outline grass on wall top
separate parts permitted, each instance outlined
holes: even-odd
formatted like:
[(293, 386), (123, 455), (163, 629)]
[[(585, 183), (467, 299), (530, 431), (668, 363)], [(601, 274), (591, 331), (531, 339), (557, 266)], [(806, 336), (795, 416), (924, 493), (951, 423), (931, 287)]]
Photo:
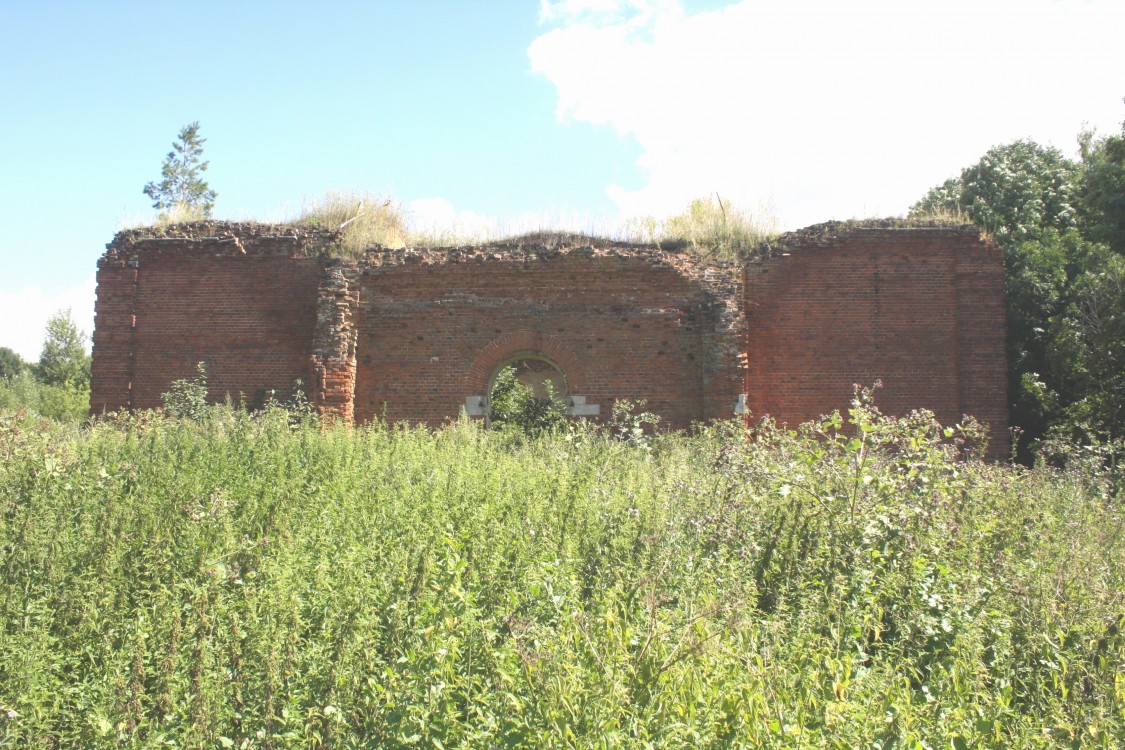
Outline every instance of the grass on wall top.
[[(692, 201), (683, 212), (663, 218), (643, 217), (630, 219), (616, 229), (580, 233), (548, 223), (531, 231), (506, 231), (498, 226), (448, 230), (423, 230), (413, 227), (406, 210), (392, 198), (371, 193), (328, 191), (322, 199), (307, 202), (290, 226), (339, 232), (339, 239), (322, 248), (331, 257), (361, 260), (369, 249), (472, 247), (505, 244), (528, 238), (549, 244), (615, 242), (693, 253), (706, 262), (735, 263), (761, 253), (763, 247), (778, 238), (779, 221), (768, 206), (751, 213), (716, 194)], [(835, 222), (799, 230), (798, 234), (825, 228), (835, 231), (862, 228), (911, 228), (928, 227), (951, 228), (969, 224), (963, 215), (942, 214)], [(199, 220), (199, 216), (189, 210), (173, 209), (161, 215), (155, 227), (166, 228)]]

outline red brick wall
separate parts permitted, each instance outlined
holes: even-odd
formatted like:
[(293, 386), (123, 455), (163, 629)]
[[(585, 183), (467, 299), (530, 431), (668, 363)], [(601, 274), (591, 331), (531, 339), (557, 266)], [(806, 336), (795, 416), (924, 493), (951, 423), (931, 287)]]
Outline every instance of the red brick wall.
[(197, 361), (206, 364), (210, 399), (219, 401), (229, 394), (237, 402), (241, 397), (253, 403), (275, 389), (279, 398), (291, 393), (296, 379), (309, 383), (310, 351), (316, 320), (317, 288), (323, 273), (319, 260), (290, 257), (292, 243), (279, 242), (277, 248), (259, 247), (252, 255), (218, 244), (202, 247), (199, 242), (160, 239), (142, 243), (116, 258), (109, 252), (99, 270), (92, 381), (92, 409), (96, 412), (124, 407), (159, 408), (172, 380), (195, 377)]
[(135, 260), (111, 251), (98, 261), (97, 288), (91, 381), (91, 412), (97, 414), (131, 408), (131, 396), (133, 379), (134, 315), (137, 272)]
[(876, 393), (876, 403), (885, 413), (902, 414), (916, 408), (930, 408), (944, 425), (958, 422), (966, 412), (992, 424), (992, 454), (1003, 455), (1007, 448), (1002, 260), (999, 252), (973, 229), (855, 229), (784, 237), (777, 256), (748, 266), (746, 289), (748, 375), (745, 386), (752, 418), (767, 415), (792, 426), (837, 408), (846, 410), (855, 383), (869, 386), (880, 379), (884, 387)]
[(709, 319), (699, 304), (707, 297), (699, 285), (673, 268), (642, 257), (596, 257), (573, 253), (528, 261), (480, 259), (436, 265), (414, 264), (386, 265), (362, 277), (358, 322), (358, 362), (355, 415), (361, 421), (380, 416), (436, 424), (456, 416), (466, 397), (487, 394), (489, 380), (506, 357), (535, 350), (555, 361), (566, 374), (571, 395), (585, 396), (607, 418), (616, 399), (643, 399), (671, 425), (685, 426), (704, 417), (702, 336)]
[(752, 414), (795, 424), (848, 404), (854, 384), (884, 383), (876, 403), (889, 414), (925, 407), (949, 424), (969, 412), (993, 426), (993, 456), (1007, 451), (1002, 257), (971, 228), (899, 229), (824, 225), (781, 237), (770, 258), (748, 264), (743, 289), (729, 269), (705, 268), (689, 256), (609, 243), (560, 247), (517, 243), (488, 248), (377, 251), (359, 263), (329, 262), (313, 253), (332, 237), (261, 225), (199, 225), (184, 235), (122, 233), (99, 263), (92, 389), (92, 410), (157, 407), (173, 379), (194, 377), (196, 361), (206, 362), (211, 396), (259, 399), (270, 389), (284, 397), (299, 377), (321, 409), (361, 422), (380, 417), (434, 424), (456, 417), (468, 396), (484, 396), (499, 365), (522, 353), (540, 353), (555, 362), (567, 376), (570, 395), (583, 396), (607, 418), (616, 399), (644, 400), (670, 427), (731, 414), (741, 392)]

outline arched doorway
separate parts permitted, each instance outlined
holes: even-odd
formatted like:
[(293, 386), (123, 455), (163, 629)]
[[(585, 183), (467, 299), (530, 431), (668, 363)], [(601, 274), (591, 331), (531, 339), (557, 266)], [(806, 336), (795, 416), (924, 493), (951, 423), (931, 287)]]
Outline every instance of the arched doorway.
[(567, 344), (551, 336), (541, 336), (528, 332), (513, 332), (502, 335), (481, 349), (473, 361), (468, 374), (468, 391), (460, 410), (467, 416), (487, 419), (490, 412), (489, 399), (499, 374), (509, 367), (521, 383), (540, 395), (545, 395), (546, 383), (550, 383), (556, 397), (562, 401), (568, 417), (597, 418), (600, 414), (600, 406), (596, 403), (588, 403), (588, 394), (590, 371), (599, 372), (598, 362), (582, 361)]
[(531, 389), (533, 396), (539, 399), (547, 398), (549, 390), (556, 399), (565, 400), (569, 395), (567, 378), (561, 367), (547, 356), (537, 352), (523, 352), (505, 358), (493, 374), (489, 383), (490, 393), (500, 373), (507, 368), (512, 368), (517, 381)]

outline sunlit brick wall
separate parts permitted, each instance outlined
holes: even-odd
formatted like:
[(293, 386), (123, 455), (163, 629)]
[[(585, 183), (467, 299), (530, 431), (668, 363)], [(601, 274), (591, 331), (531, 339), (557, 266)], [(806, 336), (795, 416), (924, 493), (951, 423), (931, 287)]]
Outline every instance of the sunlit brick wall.
[(867, 386), (882, 381), (875, 403), (886, 413), (903, 414), (918, 407), (932, 410), (943, 424), (956, 424), (966, 412), (992, 425), (992, 454), (1000, 456), (1008, 450), (1002, 260), (999, 251), (972, 228), (856, 229), (837, 232), (807, 232), (785, 236), (772, 258), (748, 265), (746, 291), (748, 375), (745, 386), (752, 418), (768, 415), (791, 426), (837, 408), (846, 410), (855, 383)]

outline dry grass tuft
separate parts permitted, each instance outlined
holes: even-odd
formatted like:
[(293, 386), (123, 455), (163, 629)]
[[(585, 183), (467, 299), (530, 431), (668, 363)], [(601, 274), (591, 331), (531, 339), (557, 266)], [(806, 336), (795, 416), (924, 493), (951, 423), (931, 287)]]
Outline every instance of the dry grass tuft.
[(635, 220), (629, 224), (626, 230), (640, 241), (662, 245), (671, 244), (682, 245), (709, 260), (729, 261), (738, 259), (778, 233), (778, 221), (767, 208), (756, 214), (734, 207), (731, 202), (716, 194), (692, 201), (684, 212), (661, 220), (650, 218)]
[(294, 223), (340, 231), (342, 236), (336, 252), (342, 257), (361, 258), (366, 250), (376, 245), (393, 248), (405, 247), (407, 238), (407, 230), (404, 216), (401, 206), (389, 198), (367, 193), (328, 191), (323, 199), (306, 204), (299, 217)]
[(938, 206), (931, 206), (926, 208), (912, 208), (905, 221), (911, 226), (960, 226), (974, 223), (970, 217), (958, 207)]
[(181, 202), (158, 214), (156, 219), (155, 226), (164, 227), (177, 224), (184, 224), (206, 220), (209, 216), (202, 207)]

